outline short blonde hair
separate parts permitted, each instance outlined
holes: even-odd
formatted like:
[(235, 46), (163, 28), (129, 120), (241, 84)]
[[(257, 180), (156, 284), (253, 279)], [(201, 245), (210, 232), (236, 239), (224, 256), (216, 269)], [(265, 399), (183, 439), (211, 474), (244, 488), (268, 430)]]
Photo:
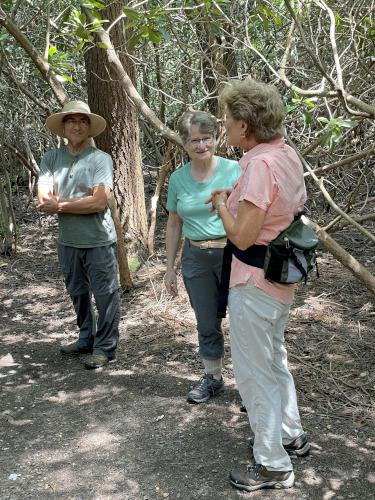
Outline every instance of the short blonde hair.
[(227, 108), (235, 120), (243, 120), (248, 126), (246, 136), (254, 135), (255, 139), (259, 142), (266, 142), (284, 135), (283, 118), (284, 120), (284, 106), (279, 93), (275, 86), (266, 84), (251, 79), (247, 79), (242, 81), (233, 81), (223, 90), (220, 96), (220, 100)]

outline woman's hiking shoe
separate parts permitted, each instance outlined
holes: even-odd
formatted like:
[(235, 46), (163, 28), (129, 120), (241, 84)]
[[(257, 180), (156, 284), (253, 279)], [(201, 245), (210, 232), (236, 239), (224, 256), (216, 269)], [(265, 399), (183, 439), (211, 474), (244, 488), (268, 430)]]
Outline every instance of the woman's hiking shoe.
[(193, 403), (197, 404), (206, 402), (212, 397), (224, 391), (224, 384), (223, 379), (217, 381), (212, 374), (205, 374), (194, 388), (190, 390), (187, 396), (187, 400), (189, 403)]
[(235, 472), (230, 474), (230, 481), (232, 485), (238, 489), (244, 490), (250, 492), (262, 489), (284, 489), (292, 487), (294, 483), (294, 475), (293, 471), (270, 471), (264, 466), (260, 464), (256, 464), (256, 465), (249, 467), (246, 473), (239, 473)]
[[(310, 452), (311, 447), (309, 441), (308, 443), (307, 437), (305, 433), (304, 433), (292, 441), (291, 443), (283, 445), (285, 450), (291, 458), (298, 458), (307, 456)], [(254, 437), (250, 437), (249, 444), (251, 454), (253, 454)]]
[(84, 348), (78, 347), (78, 342), (74, 342), (69, 344), (63, 345), (60, 346), (60, 350), (61, 354), (68, 355), (90, 354), (92, 353), (92, 348)]

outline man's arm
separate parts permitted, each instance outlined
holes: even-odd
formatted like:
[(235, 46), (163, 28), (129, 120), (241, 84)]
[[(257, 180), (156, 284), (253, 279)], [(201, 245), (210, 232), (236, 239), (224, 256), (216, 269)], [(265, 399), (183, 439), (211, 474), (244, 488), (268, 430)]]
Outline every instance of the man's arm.
[(98, 186), (93, 188), (93, 194), (91, 195), (78, 198), (61, 199), (55, 196), (50, 192), (46, 194), (41, 192), (41, 198), (39, 195), (39, 188), (38, 193), (39, 204), (38, 208), (47, 214), (63, 213), (78, 214), (87, 214), (98, 213), (104, 210), (106, 206), (111, 193), (110, 187), (105, 186)]

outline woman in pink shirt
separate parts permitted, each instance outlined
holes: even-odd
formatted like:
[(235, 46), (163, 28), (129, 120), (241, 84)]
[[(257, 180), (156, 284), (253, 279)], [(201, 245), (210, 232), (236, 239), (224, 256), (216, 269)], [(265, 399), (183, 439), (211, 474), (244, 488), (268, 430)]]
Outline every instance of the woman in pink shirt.
[[(264, 269), (245, 264), (233, 256), (230, 279), (229, 306), (231, 346), (234, 371), (239, 391), (246, 408), (254, 437), (251, 441), (255, 465), (245, 473), (231, 473), (230, 480), (235, 487), (248, 491), (264, 488), (290, 488), (294, 483), (294, 474), (290, 456), (304, 456), (309, 453), (310, 447), (300, 421), (293, 378), (288, 369), (286, 350), (284, 346), (284, 333), (295, 286), (274, 283), (264, 279)], [(246, 151), (240, 162), (243, 173), (229, 196), (229, 192), (213, 192), (212, 204), (222, 219), (229, 240), (242, 251), (253, 245), (267, 245), (292, 222), (293, 218), (302, 208), (306, 198), (302, 166), (295, 151), (283, 142), (283, 104), (275, 87), (248, 79), (234, 82), (223, 91), (221, 98), (226, 107), (226, 130), (229, 143)]]

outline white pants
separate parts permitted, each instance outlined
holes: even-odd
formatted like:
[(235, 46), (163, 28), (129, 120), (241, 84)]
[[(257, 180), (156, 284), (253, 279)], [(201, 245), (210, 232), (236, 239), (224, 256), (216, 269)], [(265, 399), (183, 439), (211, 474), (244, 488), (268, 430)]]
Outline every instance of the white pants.
[(235, 377), (241, 397), (247, 409), (250, 425), (255, 437), (253, 451), (256, 463), (264, 465), (268, 470), (281, 471), (292, 471), (291, 459), (282, 447), (303, 433), (297, 406), (296, 393), (293, 378), (288, 369), (286, 349), (283, 344), (285, 327), (288, 319), (289, 307), (280, 303), (250, 283), (246, 285), (231, 288), (229, 295), (229, 306), (231, 349)]

